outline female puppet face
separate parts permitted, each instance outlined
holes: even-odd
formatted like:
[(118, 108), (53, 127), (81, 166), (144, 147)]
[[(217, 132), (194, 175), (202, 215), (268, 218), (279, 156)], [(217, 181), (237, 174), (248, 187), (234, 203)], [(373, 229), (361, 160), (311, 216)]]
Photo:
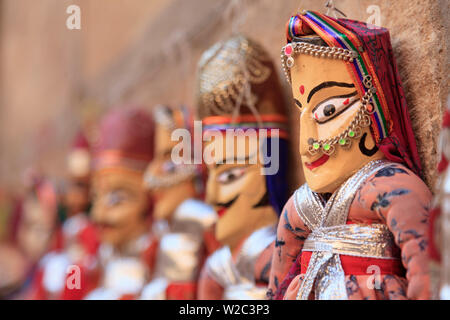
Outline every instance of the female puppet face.
[(171, 140), (171, 135), (172, 131), (159, 124), (156, 127), (156, 133), (155, 154), (154, 158), (147, 169), (145, 176), (154, 178), (159, 181), (166, 181), (173, 182), (166, 185), (162, 185), (158, 187), (150, 187), (151, 195), (155, 201), (155, 206), (153, 211), (153, 215), (156, 220), (169, 220), (177, 207), (186, 199), (195, 196), (195, 190), (192, 178), (182, 179), (184, 180), (176, 183), (180, 169), (172, 162), (171, 158), (172, 148), (178, 143)]
[(349, 177), (370, 161), (383, 158), (383, 154), (376, 146), (368, 127), (362, 128), (360, 136), (352, 140), (350, 147), (344, 148), (337, 145), (334, 152), (329, 156), (320, 151), (312, 156), (309, 151), (309, 145), (312, 141), (322, 140), (337, 136), (348, 127), (361, 105), (360, 97), (354, 85), (344, 61), (316, 57), (308, 55), (300, 54), (294, 57), (294, 65), (291, 69), (292, 90), (296, 105), (301, 110), (300, 121), (300, 153), (306, 181), (312, 190), (320, 193), (333, 192)]
[(117, 247), (125, 244), (135, 239), (145, 232), (148, 227), (146, 214), (148, 210), (148, 199), (145, 191), (143, 187), (142, 175), (136, 172), (124, 171), (117, 169), (110, 170), (105, 169), (95, 173), (93, 181), (93, 219), (97, 226), (102, 240), (111, 244)]
[[(228, 141), (224, 139), (225, 143), (220, 143), (218, 139), (214, 139), (205, 146), (211, 150), (220, 150), (213, 154), (214, 163), (208, 165), (209, 174), (207, 183), (206, 198), (207, 202), (213, 206), (219, 217), (215, 231), (216, 239), (223, 244), (228, 245), (233, 249), (253, 231), (276, 222), (277, 216), (269, 202), (268, 191), (266, 185), (265, 176), (261, 174), (261, 164), (256, 161), (260, 156), (258, 145), (252, 147), (249, 143), (245, 144), (245, 149), (240, 148), (239, 140), (247, 139), (240, 136), (234, 138), (234, 153), (230, 152)], [(238, 159), (245, 163), (236, 163)], [(234, 163), (224, 163), (228, 161)]]

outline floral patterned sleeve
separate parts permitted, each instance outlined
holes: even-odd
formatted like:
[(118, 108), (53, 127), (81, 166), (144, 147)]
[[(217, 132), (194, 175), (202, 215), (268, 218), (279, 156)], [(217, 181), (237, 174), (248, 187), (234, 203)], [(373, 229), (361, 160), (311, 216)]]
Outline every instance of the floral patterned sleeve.
[(272, 260), (272, 255), (274, 250), (275, 240), (260, 254), (255, 263), (254, 269), (255, 281), (258, 284), (262, 285), (267, 286), (269, 282), (269, 277), (271, 268)]
[(367, 181), (357, 196), (357, 201), (366, 208), (370, 207), (370, 211), (376, 214), (388, 227), (394, 236), (396, 245), (401, 249), (401, 257), (402, 263), (406, 270), (406, 277), (408, 284), (406, 295), (408, 299), (429, 299), (429, 278), (427, 249), (428, 245), (427, 238), (429, 206), (432, 198), (431, 193), (423, 181), (410, 170), (400, 164), (395, 164), (382, 169)]
[(303, 246), (305, 240), (310, 231), (301, 220), (296, 211), (294, 204), (293, 195), (284, 206), (284, 207), (279, 221), (272, 259), (272, 265), (269, 280), (269, 288), (267, 294), (267, 299), (272, 299), (275, 297), (277, 290), (281, 290), (280, 286), (300, 252)]

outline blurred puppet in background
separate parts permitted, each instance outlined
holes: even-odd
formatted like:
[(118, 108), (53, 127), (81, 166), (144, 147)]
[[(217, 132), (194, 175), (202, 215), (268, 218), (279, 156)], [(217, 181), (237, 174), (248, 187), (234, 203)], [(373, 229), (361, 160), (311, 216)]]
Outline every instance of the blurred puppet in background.
[[(206, 256), (217, 248), (216, 243), (211, 235), (211, 230), (216, 220), (217, 216), (213, 209), (200, 200), (204, 192), (204, 182), (201, 166), (194, 164), (190, 154), (186, 163), (175, 164), (172, 158), (172, 150), (178, 143), (170, 138), (174, 130), (183, 129), (191, 136), (193, 122), (189, 112), (186, 107), (176, 108), (170, 108), (159, 104), (154, 110), (154, 117), (156, 124), (155, 157), (147, 169), (145, 177), (145, 183), (155, 202), (154, 217), (158, 225), (166, 224), (165, 230), (160, 238), (154, 279), (146, 288), (141, 299), (195, 299), (199, 274)], [(190, 141), (188, 149), (183, 152), (191, 151), (193, 146)]]
[(71, 147), (67, 160), (68, 182), (64, 191), (62, 203), (66, 216), (61, 228), (62, 242), (61, 248), (48, 253), (41, 261), (33, 285), (34, 299), (67, 299), (76, 300), (81, 299), (96, 286), (98, 279), (98, 271), (96, 257), (99, 242), (96, 231), (88, 216), (90, 201), (90, 188), (91, 158), (88, 140), (83, 133), (79, 132), (76, 136)]
[(106, 114), (100, 123), (98, 140), (93, 144), (93, 167), (92, 184), (93, 204), (91, 216), (98, 230), (101, 242), (98, 253), (101, 275), (99, 286), (85, 298), (90, 299), (134, 299), (139, 297), (142, 289), (149, 280), (152, 272), (156, 247), (155, 239), (150, 231), (152, 222), (152, 204), (143, 183), (144, 171), (153, 157), (154, 133), (154, 125), (151, 115), (142, 109), (134, 107), (115, 108)]
[(0, 269), (2, 270), (0, 278), (0, 289), (2, 297), (6, 299), (32, 299), (34, 295), (33, 282), (36, 277), (40, 259), (49, 251), (61, 248), (61, 238), (57, 214), (57, 195), (53, 185), (34, 169), (28, 169), (25, 174), (25, 194), (23, 198), (15, 201), (9, 222), (9, 240), (2, 243), (0, 251)]
[(440, 159), (438, 166), (438, 172), (439, 174), (436, 186), (436, 193), (433, 202), (433, 208), (430, 213), (429, 246), (431, 278), (432, 299), (450, 300), (450, 209), (449, 205), (450, 193), (450, 173), (448, 165), (450, 158), (450, 97), (447, 103), (447, 108), (443, 117), (443, 127), (441, 133), (438, 147)]
[[(204, 157), (209, 158), (207, 165), (209, 173), (206, 192), (206, 201), (214, 207), (218, 215), (215, 231), (216, 239), (223, 245), (207, 259), (201, 274), (198, 295), (199, 299), (265, 299), (272, 254), (275, 246), (275, 229), (281, 209), (288, 197), (287, 182), (287, 119), (279, 79), (268, 54), (259, 44), (244, 36), (238, 35), (216, 44), (206, 51), (199, 62), (197, 96), (197, 113), (203, 124), (203, 138), (206, 142), (204, 148)], [(269, 165), (276, 169), (270, 173)]]

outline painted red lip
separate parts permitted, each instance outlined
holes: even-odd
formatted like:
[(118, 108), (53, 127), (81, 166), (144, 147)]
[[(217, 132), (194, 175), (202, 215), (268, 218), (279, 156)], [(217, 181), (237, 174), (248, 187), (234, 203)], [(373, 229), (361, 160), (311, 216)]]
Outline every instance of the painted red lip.
[(226, 211), (227, 213), (227, 208), (223, 207), (217, 210), (217, 215), (220, 217), (224, 215), (225, 213)]
[(226, 207), (222, 207), (219, 209), (217, 209), (217, 213), (220, 218), (222, 216), (226, 213), (227, 209)]
[(216, 211), (219, 217), (219, 218), (225, 214), (228, 208), (230, 208), (237, 199), (238, 199), (239, 195), (239, 194), (232, 199), (226, 202), (218, 202), (214, 204), (214, 208), (216, 208)]
[(322, 165), (329, 159), (329, 155), (324, 154), (318, 159), (310, 163), (306, 162), (304, 163), (306, 167), (310, 170), (312, 170)]

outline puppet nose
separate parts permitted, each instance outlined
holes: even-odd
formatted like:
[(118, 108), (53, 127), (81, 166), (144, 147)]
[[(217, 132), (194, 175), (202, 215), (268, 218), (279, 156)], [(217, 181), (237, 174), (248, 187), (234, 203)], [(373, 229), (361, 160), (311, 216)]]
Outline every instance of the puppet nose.
[(307, 112), (303, 112), (300, 117), (300, 129), (299, 150), (300, 156), (304, 156), (309, 154), (309, 147), (312, 143), (317, 137), (316, 123)]

